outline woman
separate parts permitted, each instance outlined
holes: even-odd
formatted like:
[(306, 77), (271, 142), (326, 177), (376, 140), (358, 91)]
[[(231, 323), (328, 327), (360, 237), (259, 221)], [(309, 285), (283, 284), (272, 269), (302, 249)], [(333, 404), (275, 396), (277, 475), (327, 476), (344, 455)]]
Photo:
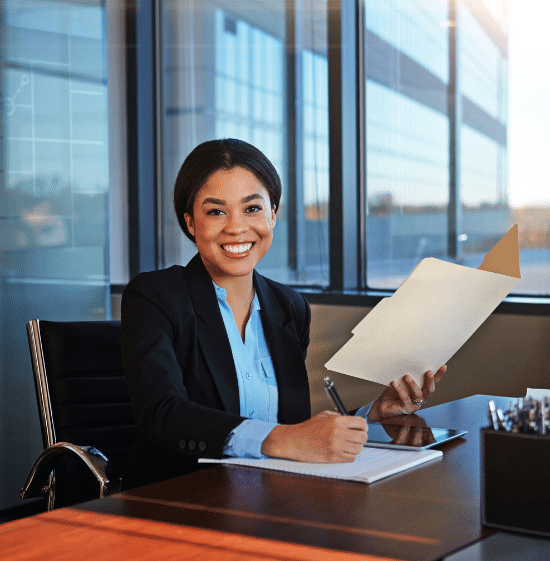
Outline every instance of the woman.
[(139, 433), (120, 469), (125, 489), (197, 470), (197, 457), (246, 456), (271, 456), (311, 462), (352, 462), (366, 440), (366, 418), (371, 422), (395, 415), (415, 412), (432, 393), (446, 369), (426, 374), (422, 389), (411, 378), (393, 382), (370, 407), (360, 409), (357, 415), (344, 417), (327, 410), (312, 418), (305, 360), (309, 338), (310, 310), (307, 301), (294, 290), (259, 275), (254, 268), (271, 246), (281, 192), (280, 178), (269, 160), (252, 145), (233, 139), (209, 141), (196, 147), (184, 162), (176, 180), (174, 194), (175, 210), (183, 232), (196, 244), (198, 252), (185, 267), (177, 266), (138, 275), (125, 288), (122, 303), (122, 349), (123, 363)]

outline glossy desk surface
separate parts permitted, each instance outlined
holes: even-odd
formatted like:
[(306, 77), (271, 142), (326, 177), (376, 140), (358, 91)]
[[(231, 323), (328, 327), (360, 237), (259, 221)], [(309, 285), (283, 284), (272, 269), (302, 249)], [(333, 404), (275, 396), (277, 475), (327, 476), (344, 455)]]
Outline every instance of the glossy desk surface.
[[(158, 559), (229, 559), (367, 559), (436, 560), (493, 533), (480, 524), (480, 479), (479, 428), (487, 425), (487, 403), (491, 396), (473, 396), (421, 411), (421, 415), (430, 426), (469, 430), (466, 436), (440, 446), (444, 454), (442, 459), (369, 485), (365, 484), (233, 466), (215, 466), (191, 475), (173, 479), (80, 505), (76, 508), (62, 509), (0, 526), (0, 546), (9, 559), (77, 559), (76, 552), (85, 548), (87, 559), (147, 559), (154, 552)], [(509, 398), (494, 398), (498, 406), (507, 407)]]

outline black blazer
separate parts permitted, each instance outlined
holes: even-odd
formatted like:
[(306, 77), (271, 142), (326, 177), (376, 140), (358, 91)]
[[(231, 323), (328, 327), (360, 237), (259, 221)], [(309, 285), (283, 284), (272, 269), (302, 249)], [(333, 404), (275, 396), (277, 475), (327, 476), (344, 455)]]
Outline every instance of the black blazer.
[[(122, 299), (122, 361), (135, 417), (140, 430), (135, 442), (119, 468), (125, 489), (195, 471), (199, 468), (197, 457), (220, 457), (229, 433), (245, 419), (240, 416), (237, 378), (229, 341), (219, 308), (214, 287), (198, 253), (186, 267), (177, 266), (138, 275), (125, 288)], [(310, 396), (305, 360), (309, 340), (310, 310), (307, 301), (295, 291), (281, 284), (265, 278), (254, 271), (254, 285), (260, 303), (262, 323), (275, 371), (279, 394), (278, 421), (287, 424), (297, 423), (310, 418)]]

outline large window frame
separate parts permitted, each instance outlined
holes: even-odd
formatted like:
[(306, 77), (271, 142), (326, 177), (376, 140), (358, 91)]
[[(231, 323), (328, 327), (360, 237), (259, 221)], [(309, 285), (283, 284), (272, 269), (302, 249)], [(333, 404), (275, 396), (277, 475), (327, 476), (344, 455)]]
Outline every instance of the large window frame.
[[(366, 195), (365, 191), (366, 163), (364, 115), (365, 107), (365, 83), (363, 5), (362, 0), (327, 0), (329, 103), (329, 283), (327, 287), (294, 285), (311, 303), (332, 305), (373, 306), (381, 299), (392, 294), (394, 290), (375, 290), (366, 288)], [(126, 26), (128, 127), (129, 269), (131, 278), (142, 271), (157, 268), (161, 264), (160, 223), (160, 140), (161, 60), (159, 14), (159, 0), (130, 0), (127, 4)], [(300, 234), (298, 217), (302, 204), (300, 195), (301, 175), (298, 171), (303, 157), (298, 140), (300, 133), (300, 115), (296, 115), (295, 95), (300, 83), (300, 68), (292, 43), (297, 40), (299, 22), (295, 19), (297, 0), (287, 2), (287, 53), (288, 83), (287, 109), (290, 113), (292, 126), (288, 133), (288, 152), (289, 172), (295, 180), (288, 183), (295, 186), (289, 194), (289, 266), (296, 267), (300, 258), (300, 245), (305, 243)], [(456, 89), (457, 85), (456, 30), (450, 25), (449, 41), (450, 77), (447, 99), (450, 122), (450, 194), (448, 239), (449, 255), (456, 255), (460, 220), (457, 168), (456, 164), (460, 148), (457, 138)], [(541, 315), (550, 313), (550, 297), (510, 295), (497, 307), (496, 312)], [(455, 21), (458, 0), (449, 0), (449, 21)], [(496, 35), (495, 43), (505, 49), (505, 39)]]

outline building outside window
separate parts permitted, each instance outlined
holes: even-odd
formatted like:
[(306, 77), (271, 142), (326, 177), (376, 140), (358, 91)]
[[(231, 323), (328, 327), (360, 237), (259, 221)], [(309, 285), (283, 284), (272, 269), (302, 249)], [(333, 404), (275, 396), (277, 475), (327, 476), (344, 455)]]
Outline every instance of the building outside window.
[(4, 0), (0, 5), (0, 317), (1, 324), (0, 351), (0, 473), (2, 477), (0, 509), (18, 502), (18, 491), (42, 447), (25, 326), (30, 319), (57, 320), (105, 319), (109, 314), (109, 281), (107, 221), (108, 197), (107, 97), (104, 4), (100, 1), (70, 1)]
[[(364, 32), (357, 37), (364, 59), (364, 145), (365, 184), (344, 184), (344, 194), (363, 189), (366, 205), (362, 245), (365, 267), (362, 283), (356, 289), (395, 289), (423, 257), (433, 256), (477, 268), (486, 252), (515, 223), (519, 223), (524, 277), (516, 291), (528, 294), (550, 294), (549, 274), (540, 274), (548, 260), (548, 198), (527, 210), (514, 207), (521, 185), (510, 183), (508, 167), (520, 160), (509, 150), (515, 135), (509, 124), (521, 102), (510, 107), (510, 91), (515, 81), (508, 58), (531, 38), (525, 35), (510, 38), (510, 25), (522, 18), (511, 18), (501, 0), (373, 0), (355, 3), (363, 20)], [(283, 196), (273, 248), (259, 268), (265, 274), (286, 283), (331, 288), (329, 216), (330, 152), (327, 35), (327, 3), (314, 0), (282, 4), (268, 0), (248, 6), (231, 2), (203, 2), (199, 11), (192, 2), (163, 3), (164, 86), (163, 135), (163, 229), (164, 264), (185, 263), (195, 250), (181, 235), (171, 209), (171, 190), (178, 167), (195, 144), (214, 137), (236, 136), (257, 145), (273, 160), (283, 179)], [(548, 122), (548, 110), (539, 103), (539, 115)], [(544, 53), (542, 44), (533, 54)], [(545, 3), (533, 2), (542, 10)]]
[(301, 284), (328, 285), (328, 77), (325, 3), (309, 0), (292, 14), (285, 12), (285, 3), (267, 1), (248, 5), (232, 2), (201, 2), (201, 10), (195, 10), (196, 2), (162, 2), (163, 103), (162, 120), (163, 140), (162, 229), (163, 265), (187, 262), (196, 250), (188, 240), (183, 238), (173, 211), (171, 200), (174, 180), (185, 157), (199, 142), (222, 137), (235, 137), (254, 144), (270, 158), (281, 176), (283, 193), (278, 213), (274, 244), (260, 265), (259, 271), (281, 282)]
[(484, 254), (509, 228), (509, 210), (507, 203), (505, 98), (507, 89), (501, 69), (506, 62), (498, 48), (483, 28), (492, 22), (479, 20), (460, 2), (456, 18), (446, 2), (393, 0), (365, 3), (366, 45), (367, 195), (369, 203), (367, 225), (367, 287), (380, 289), (397, 288), (423, 256), (433, 256), (469, 266), (478, 266)]

